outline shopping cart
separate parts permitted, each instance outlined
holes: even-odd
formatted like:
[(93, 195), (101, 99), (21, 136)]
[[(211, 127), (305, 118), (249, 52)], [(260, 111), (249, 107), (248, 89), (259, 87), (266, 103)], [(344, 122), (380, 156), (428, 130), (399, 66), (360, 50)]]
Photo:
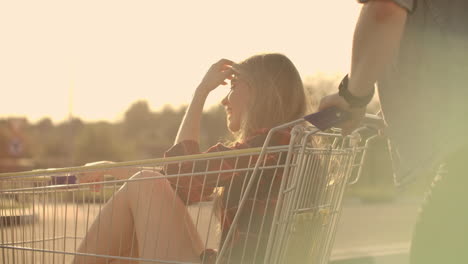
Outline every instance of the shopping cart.
[[(342, 198), (346, 185), (350, 182), (356, 182), (365, 154), (366, 144), (361, 142), (359, 133), (344, 137), (336, 130), (319, 131), (332, 126), (345, 118), (344, 114), (335, 109), (306, 117), (314, 126), (304, 125), (304, 118), (272, 129), (268, 134), (263, 147), (176, 157), (57, 169), (0, 174), (0, 247), (2, 263), (70, 263), (79, 258), (84, 258), (86, 263), (307, 263), (327, 263), (333, 243), (335, 231), (339, 218)], [(174, 237), (163, 236), (166, 227), (162, 220), (152, 218), (155, 210), (165, 211), (158, 216), (174, 223), (182, 223), (175, 232), (184, 232), (187, 222), (197, 230), (202, 250), (210, 248), (218, 250), (216, 255), (202, 254), (202, 260), (180, 258), (170, 252), (181, 243)], [(130, 188), (136, 190), (137, 198), (131, 201), (140, 209), (132, 214), (143, 214), (145, 233), (139, 233), (134, 230), (127, 235), (123, 228), (118, 228), (120, 219), (102, 220), (107, 211), (117, 210), (117, 196)], [(176, 195), (151, 207), (154, 181), (170, 182), (174, 192), (188, 197), (194, 193), (214, 193), (221, 197), (235, 196), (238, 200), (233, 218), (228, 218), (228, 206), (221, 207), (206, 195), (197, 203), (192, 203)], [(275, 133), (292, 127), (290, 145), (270, 146), (270, 140)], [(101, 229), (110, 228), (112, 236), (106, 237), (100, 234), (89, 239), (89, 230), (96, 226)], [(211, 187), (198, 189), (191, 188), (195, 178), (213, 181)], [(53, 179), (57, 176), (67, 176), (74, 179), (59, 184)], [(114, 177), (113, 173), (116, 169), (129, 172), (123, 177)], [(222, 184), (220, 179), (227, 174), (231, 175), (231, 184)], [(178, 214), (176, 207), (181, 203), (186, 210), (184, 214)], [(92, 181), (85, 182), (86, 175), (101, 175)], [(189, 188), (179, 187), (178, 182), (189, 183)], [(228, 162), (237, 166), (228, 168), (222, 165)], [(157, 257), (147, 257), (152, 252), (159, 252)], [(113, 249), (114, 244), (120, 246)]]

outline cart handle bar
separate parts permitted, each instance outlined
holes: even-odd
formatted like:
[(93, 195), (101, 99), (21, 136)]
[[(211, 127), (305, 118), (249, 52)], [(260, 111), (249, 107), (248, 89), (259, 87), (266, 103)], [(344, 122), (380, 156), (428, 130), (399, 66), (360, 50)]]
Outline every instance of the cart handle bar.
[(351, 118), (351, 114), (336, 107), (331, 107), (321, 111), (305, 116), (304, 119), (322, 131), (326, 130), (339, 124), (350, 119)]

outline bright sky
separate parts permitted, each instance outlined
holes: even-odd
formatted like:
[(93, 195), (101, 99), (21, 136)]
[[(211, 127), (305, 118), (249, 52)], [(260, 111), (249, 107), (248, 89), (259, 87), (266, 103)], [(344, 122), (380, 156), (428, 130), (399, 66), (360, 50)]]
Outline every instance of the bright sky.
[[(349, 66), (352, 35), (360, 6), (356, 1), (342, 0), (265, 1), (245, 0), (228, 1), (216, 0), (125, 1), (109, 0), (28, 0), (3, 1), (0, 5), (0, 89), (4, 92), (0, 99), (0, 117), (11, 116), (25, 116), (32, 122), (47, 116), (57, 122), (66, 119), (71, 108), (73, 115), (88, 121), (102, 120), (117, 121), (134, 101), (142, 99), (147, 100), (153, 109), (158, 109), (167, 104), (178, 106), (189, 103), (193, 91), (210, 65), (222, 57), (238, 61), (257, 53), (270, 52), (280, 52), (286, 54), (295, 63), (303, 77), (320, 73), (330, 74), (347, 72)], [(228, 90), (220, 88), (214, 91), (207, 100), (207, 107), (217, 103)]]

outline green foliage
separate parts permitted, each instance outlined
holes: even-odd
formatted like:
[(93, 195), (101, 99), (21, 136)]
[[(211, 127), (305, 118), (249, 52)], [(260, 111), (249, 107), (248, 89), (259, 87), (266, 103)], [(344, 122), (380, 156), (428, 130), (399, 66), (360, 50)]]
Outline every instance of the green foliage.
[[(116, 123), (102, 122), (82, 122), (79, 118), (56, 124), (46, 117), (35, 124), (23, 126), (21, 132), (23, 140), (27, 143), (28, 154), (34, 162), (35, 166), (27, 169), (75, 166), (101, 160), (122, 161), (163, 157), (165, 151), (172, 146), (177, 131), (186, 109), (185, 107), (177, 110), (168, 105), (159, 111), (152, 111), (146, 101), (137, 101), (130, 106), (124, 115), (124, 119)], [(204, 113), (201, 123), (201, 148), (205, 149), (219, 141), (227, 138), (228, 134), (224, 109), (219, 106), (210, 109)], [(0, 150), (5, 150), (11, 137), (10, 124), (13, 119), (0, 120)], [(8, 155), (7, 151), (0, 152), (0, 158)], [(7, 167), (4, 171), (10, 171)]]
[(74, 156), (77, 162), (80, 164), (101, 160), (106, 160), (121, 161), (124, 155), (121, 149), (122, 143), (119, 139), (118, 134), (118, 130), (116, 130), (114, 125), (104, 122), (100, 122), (98, 123), (90, 124), (85, 127), (77, 137), (74, 148)]

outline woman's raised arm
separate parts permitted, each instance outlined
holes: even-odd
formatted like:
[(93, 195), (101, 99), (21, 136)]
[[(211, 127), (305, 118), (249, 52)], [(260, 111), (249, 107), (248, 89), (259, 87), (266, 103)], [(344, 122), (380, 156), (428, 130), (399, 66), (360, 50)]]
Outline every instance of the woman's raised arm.
[(174, 144), (180, 143), (181, 141), (188, 140), (199, 142), (201, 117), (206, 99), (209, 93), (221, 84), (227, 84), (226, 79), (231, 79), (234, 72), (231, 67), (233, 62), (224, 58), (219, 61), (212, 65), (195, 91), (191, 102), (186, 112), (178, 131)]

